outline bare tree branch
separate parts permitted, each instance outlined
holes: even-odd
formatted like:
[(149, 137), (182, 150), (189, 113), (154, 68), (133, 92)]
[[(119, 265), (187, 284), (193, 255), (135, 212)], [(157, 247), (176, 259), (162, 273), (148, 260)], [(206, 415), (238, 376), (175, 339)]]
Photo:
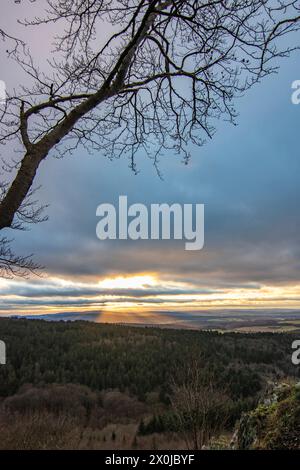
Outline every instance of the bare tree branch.
[(12, 278), (16, 276), (27, 277), (31, 274), (37, 274), (43, 267), (33, 262), (32, 255), (22, 256), (16, 255), (11, 248), (11, 241), (5, 237), (0, 238), (0, 276), (8, 278)]

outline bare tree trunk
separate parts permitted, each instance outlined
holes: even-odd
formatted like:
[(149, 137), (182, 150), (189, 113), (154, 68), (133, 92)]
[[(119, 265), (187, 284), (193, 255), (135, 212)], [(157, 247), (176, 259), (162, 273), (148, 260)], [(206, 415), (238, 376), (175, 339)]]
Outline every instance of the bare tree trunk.
[(11, 227), (14, 216), (21, 206), (27, 195), (33, 183), (37, 171), (40, 164), (47, 156), (50, 150), (66, 136), (81, 117), (115, 93), (110, 90), (106, 90), (100, 89), (98, 92), (91, 96), (69, 113), (63, 121), (48, 134), (43, 137), (37, 144), (29, 144), (27, 150), (20, 167), (14, 180), (4, 198), (0, 203), (0, 230), (7, 227)]
[(36, 174), (39, 165), (46, 155), (39, 151), (33, 151), (26, 153), (23, 159), (19, 170), (12, 184), (0, 205), (0, 229), (12, 226), (12, 224), (15, 213), (17, 212), (29, 191)]

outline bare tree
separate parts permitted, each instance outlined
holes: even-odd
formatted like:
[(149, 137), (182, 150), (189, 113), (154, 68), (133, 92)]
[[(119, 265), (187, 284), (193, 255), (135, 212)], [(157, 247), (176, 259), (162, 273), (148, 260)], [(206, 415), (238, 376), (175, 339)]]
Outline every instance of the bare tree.
[(179, 430), (186, 444), (188, 449), (201, 450), (205, 445), (209, 444), (213, 437), (217, 437), (224, 428), (228, 417), (228, 410), (227, 406), (230, 400), (226, 393), (217, 389), (214, 384), (216, 382), (211, 378), (206, 377), (203, 373), (203, 362), (198, 360), (191, 360), (189, 364), (179, 370), (173, 379), (171, 385), (171, 404), (178, 424)]
[(299, 3), (293, 0), (172, 0), (47, 0), (48, 9), (44, 17), (27, 20), (22, 24), (44, 28), (46, 24), (63, 22), (64, 32), (54, 39), (55, 51), (49, 63), (52, 71), (42, 72), (25, 47), (18, 45), (9, 52), (31, 79), (31, 87), (21, 86), (18, 92), (8, 97), (1, 115), (0, 142), (5, 145), (14, 140), (20, 157), (9, 166), (13, 174), (0, 201), (0, 229), (12, 227), (16, 222), (34, 182), (39, 165), (50, 154), (64, 155), (82, 145), (89, 151), (98, 151), (112, 159), (127, 154), (133, 171), (137, 171), (135, 154), (142, 149), (157, 167), (160, 155), (165, 151), (175, 151), (188, 161), (188, 142), (198, 145), (214, 135), (214, 121), (223, 118), (233, 122), (236, 115), (232, 100), (267, 75), (275, 71), (278, 64), (275, 59), (288, 55), (295, 47), (284, 45), (281, 39), (289, 33), (292, 44), (292, 33), (299, 30)]

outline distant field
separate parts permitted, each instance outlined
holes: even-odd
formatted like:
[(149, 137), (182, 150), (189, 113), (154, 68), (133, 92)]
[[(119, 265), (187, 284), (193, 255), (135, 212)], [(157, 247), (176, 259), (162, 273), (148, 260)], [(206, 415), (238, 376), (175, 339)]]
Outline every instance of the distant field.
[(252, 310), (233, 309), (229, 310), (178, 311), (160, 311), (138, 312), (131, 313), (127, 312), (100, 312), (68, 312), (40, 315), (27, 315), (19, 318), (40, 319), (51, 321), (71, 321), (86, 320), (84, 321), (106, 324), (113, 324), (139, 326), (146, 326), (181, 329), (209, 330), (224, 331), (259, 332), (275, 332), (280, 331), (284, 332), (300, 330), (300, 311), (294, 310), (287, 310), (283, 311), (274, 309), (270, 310), (262, 309)]

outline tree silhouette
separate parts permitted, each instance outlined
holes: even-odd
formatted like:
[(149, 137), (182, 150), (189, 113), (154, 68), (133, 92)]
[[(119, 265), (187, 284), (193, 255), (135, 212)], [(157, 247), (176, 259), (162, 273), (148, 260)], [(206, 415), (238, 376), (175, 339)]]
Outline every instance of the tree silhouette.
[[(14, 178), (3, 182), (0, 206), (0, 229), (22, 227), (24, 222), (40, 220), (41, 208), (32, 202), (30, 194), (40, 164), (52, 152), (62, 156), (81, 145), (89, 152), (100, 152), (110, 158), (128, 155), (131, 169), (136, 172), (136, 153), (140, 150), (149, 156), (158, 170), (159, 156), (165, 151), (172, 151), (182, 155), (186, 163), (189, 157), (188, 144), (202, 145), (206, 138), (213, 137), (215, 121), (221, 118), (234, 122), (236, 115), (233, 100), (265, 76), (275, 71), (278, 64), (276, 59), (288, 55), (297, 45), (286, 46), (281, 39), (299, 29), (299, 7), (296, 1), (277, 0), (216, 0), (208, 2), (197, 0), (47, 0), (48, 8), (44, 17), (27, 20), (22, 24), (44, 28), (48, 23), (63, 24), (63, 33), (54, 39), (55, 50), (50, 59), (51, 73), (42, 72), (25, 45), (15, 40), (9, 54), (31, 78), (31, 87), (21, 86), (17, 92), (8, 96), (1, 113), (0, 142), (4, 145), (13, 140), (20, 156), (16, 162), (8, 158), (7, 166)], [(294, 43), (292, 34), (289, 43)]]

